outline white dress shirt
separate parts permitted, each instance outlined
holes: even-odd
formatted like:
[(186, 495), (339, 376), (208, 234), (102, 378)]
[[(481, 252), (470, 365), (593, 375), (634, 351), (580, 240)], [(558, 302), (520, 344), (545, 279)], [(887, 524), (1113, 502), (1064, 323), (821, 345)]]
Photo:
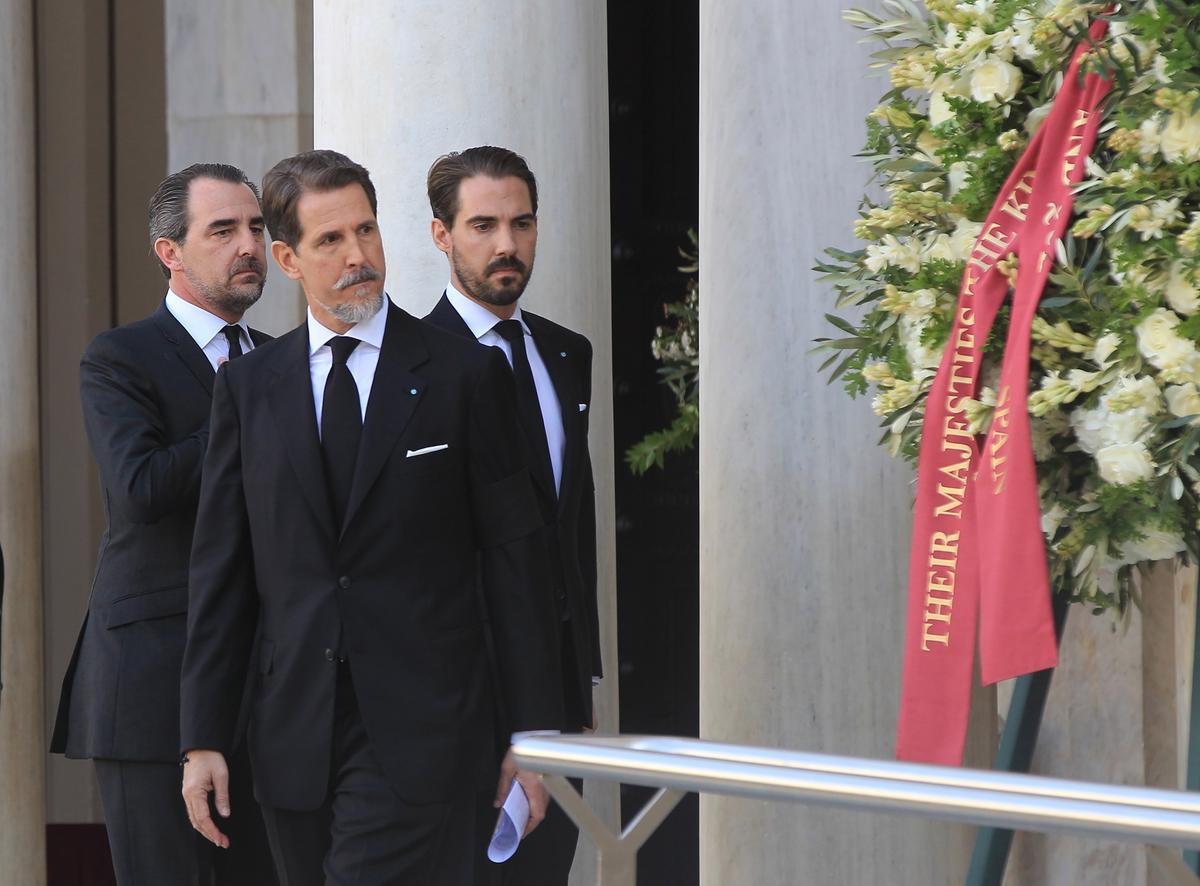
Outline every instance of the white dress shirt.
[[(565, 437), (560, 404), (551, 378), (529, 328), (522, 318), (519, 305), (511, 318), (519, 321), (524, 332), (524, 341), (542, 416), (551, 463), (556, 492), (560, 490), (565, 446)], [(464, 295), (450, 283), (446, 287), (447, 298), (479, 342), (502, 350), (511, 366), (512, 362), (511, 345), (494, 328), (501, 320), (483, 306)]]
[[(383, 306), (372, 318), (354, 325), (341, 336), (359, 339), (360, 343), (348, 357), (347, 364), (358, 390), (361, 411), (364, 423), (371, 390), (386, 326), (389, 300), (385, 293)], [(339, 334), (323, 326), (314, 316), (310, 308), (307, 312), (310, 374), (318, 429), (320, 434), (324, 389), (332, 364), (333, 354), (328, 342)]]
[[(222, 332), (227, 324), (225, 320), (185, 300), (169, 289), (165, 298), (166, 308), (202, 350), (215, 370), (229, 358), (229, 341)], [(254, 347), (245, 319), (241, 319), (236, 324), (240, 329), (240, 337), (243, 353), (250, 352)]]

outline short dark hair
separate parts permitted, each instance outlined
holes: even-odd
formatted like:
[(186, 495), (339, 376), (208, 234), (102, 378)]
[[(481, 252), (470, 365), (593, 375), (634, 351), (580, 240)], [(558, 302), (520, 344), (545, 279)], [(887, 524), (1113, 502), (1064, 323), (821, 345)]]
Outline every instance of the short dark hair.
[(528, 188), (532, 210), (535, 216), (539, 205), (536, 179), (523, 157), (506, 148), (493, 146), (477, 146), (458, 152), (452, 152), (439, 157), (430, 168), (427, 178), (427, 191), (433, 215), (451, 229), (459, 208), (459, 186), (464, 179), (480, 175), (495, 179), (514, 176), (525, 182)]
[[(258, 189), (242, 170), (232, 165), (217, 163), (197, 163), (168, 176), (159, 184), (148, 204), (148, 225), (151, 247), (161, 237), (183, 245), (188, 234), (189, 212), (189, 194), (191, 182), (200, 179), (210, 179), (245, 185), (254, 193), (255, 199), (259, 199)], [(172, 273), (155, 255), (156, 259), (165, 277), (169, 280)]]
[(377, 215), (376, 193), (367, 169), (340, 153), (325, 148), (301, 153), (278, 162), (263, 178), (263, 206), (265, 223), (272, 238), (284, 242), (295, 250), (302, 234), (298, 217), (297, 206), (300, 198), (306, 191), (325, 192), (358, 183), (367, 195), (372, 212)]

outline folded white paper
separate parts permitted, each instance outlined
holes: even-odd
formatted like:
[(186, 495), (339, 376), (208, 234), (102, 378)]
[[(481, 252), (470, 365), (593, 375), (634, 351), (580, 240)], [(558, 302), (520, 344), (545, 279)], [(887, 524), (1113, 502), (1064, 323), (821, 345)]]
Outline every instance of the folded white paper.
[(508, 795), (499, 814), (497, 822), (488, 850), (488, 857), (492, 862), (499, 863), (506, 861), (515, 854), (528, 822), (529, 814), (529, 803), (524, 791), (519, 782), (514, 779)]

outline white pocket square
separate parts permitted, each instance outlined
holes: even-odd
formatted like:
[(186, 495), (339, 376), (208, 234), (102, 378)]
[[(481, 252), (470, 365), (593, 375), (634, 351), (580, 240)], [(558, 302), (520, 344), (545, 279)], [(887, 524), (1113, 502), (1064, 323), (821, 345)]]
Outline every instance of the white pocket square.
[(588, 407), (588, 403), (578, 403), (578, 410), (581, 412), (587, 411)]
[(447, 449), (449, 444), (443, 443), (414, 450), (411, 449), (407, 450), (406, 457), (409, 458), (424, 455)]

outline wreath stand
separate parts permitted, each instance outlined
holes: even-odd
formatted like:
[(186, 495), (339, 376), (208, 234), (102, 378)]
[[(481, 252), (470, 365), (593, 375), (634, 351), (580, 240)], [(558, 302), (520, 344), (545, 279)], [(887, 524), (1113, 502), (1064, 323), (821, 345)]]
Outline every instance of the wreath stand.
[[(1048, 669), (1017, 678), (993, 768), (1000, 771), (1026, 772), (1030, 769), (1054, 669)], [(1001, 886), (1012, 846), (1014, 831), (1005, 829), (981, 827), (977, 833), (964, 886)], [(1186, 790), (1200, 791), (1200, 601), (1195, 615), (1196, 623), (1190, 695)], [(1065, 595), (1056, 593), (1053, 608), (1056, 633), (1061, 642), (1069, 603)], [(1183, 865), (1191, 874), (1200, 876), (1200, 851), (1187, 850), (1183, 854)], [(1200, 600), (1200, 582), (1196, 591)]]

